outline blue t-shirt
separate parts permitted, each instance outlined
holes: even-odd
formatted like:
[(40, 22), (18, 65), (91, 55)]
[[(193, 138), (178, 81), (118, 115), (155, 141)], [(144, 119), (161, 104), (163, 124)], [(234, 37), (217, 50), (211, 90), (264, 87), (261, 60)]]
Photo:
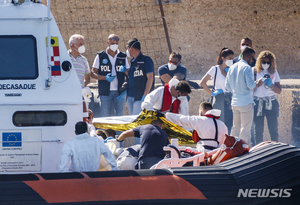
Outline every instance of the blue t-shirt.
[(163, 147), (168, 145), (169, 141), (167, 136), (165, 132), (160, 128), (156, 126), (151, 124), (146, 124), (148, 125), (144, 125), (134, 128), (133, 127), (134, 136), (136, 137), (140, 137), (141, 141), (141, 149), (139, 153), (139, 159), (149, 157), (157, 157), (162, 159), (165, 157), (165, 153), (163, 149)]
[[(178, 73), (182, 73), (184, 75), (184, 79), (183, 80), (187, 79), (186, 78), (187, 68), (180, 64), (179, 64), (175, 70), (169, 70), (168, 65), (169, 64), (164, 64), (166, 65), (163, 65), (158, 68), (158, 72), (159, 76), (160, 77), (165, 74), (169, 74), (172, 78), (174, 75), (174, 74)], [(161, 81), (164, 86), (164, 83), (161, 79)]]
[[(130, 89), (134, 87), (134, 74), (135, 68), (137, 61), (137, 59), (142, 55), (143, 55), (140, 51), (140, 53), (135, 60), (133, 57), (131, 60), (131, 64), (129, 74), (129, 82), (128, 80), (129, 89), (127, 91), (127, 95), (130, 97), (134, 97), (134, 89)], [(146, 58), (145, 59), (144, 66), (146, 74), (150, 73), (154, 73), (154, 66), (152, 60), (148, 57)], [(146, 84), (147, 82), (148, 81), (143, 82)], [(137, 87), (136, 89), (138, 89)]]

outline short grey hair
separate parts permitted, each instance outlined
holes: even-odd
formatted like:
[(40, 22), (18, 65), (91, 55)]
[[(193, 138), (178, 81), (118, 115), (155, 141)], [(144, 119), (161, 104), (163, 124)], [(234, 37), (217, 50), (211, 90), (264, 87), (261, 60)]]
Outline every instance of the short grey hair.
[(76, 44), (77, 43), (77, 39), (82, 39), (80, 38), (84, 39), (84, 36), (79, 34), (75, 34), (71, 36), (69, 40), (69, 43), (70, 49), (72, 44)]

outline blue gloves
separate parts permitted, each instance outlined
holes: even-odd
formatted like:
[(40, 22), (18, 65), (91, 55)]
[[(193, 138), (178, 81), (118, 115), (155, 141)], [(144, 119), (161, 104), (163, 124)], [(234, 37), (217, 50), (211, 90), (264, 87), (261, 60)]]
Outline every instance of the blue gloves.
[(108, 82), (112, 82), (116, 76), (111, 76), (111, 73), (110, 73), (105, 76), (105, 77)]
[(123, 64), (121, 67), (120, 65), (120, 70), (119, 71), (124, 73), (126, 70), (126, 68)]
[(273, 86), (272, 79), (271, 78), (267, 78), (264, 82), (264, 84), (266, 84), (269, 88)]
[(125, 101), (126, 95), (127, 97), (127, 91), (126, 90), (120, 94), (116, 99), (119, 101)]
[(146, 96), (147, 95), (143, 95), (141, 101), (142, 102), (143, 102)]
[(229, 67), (227, 67), (224, 69), (226, 73), (228, 73)]
[(224, 92), (223, 91), (222, 89), (218, 89), (216, 90), (213, 92), (212, 92), (211, 96), (215, 96)]

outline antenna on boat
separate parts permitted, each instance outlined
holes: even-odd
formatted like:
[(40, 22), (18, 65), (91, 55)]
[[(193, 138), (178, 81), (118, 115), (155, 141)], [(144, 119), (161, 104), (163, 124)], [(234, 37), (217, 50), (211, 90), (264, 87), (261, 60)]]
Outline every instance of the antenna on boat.
[(50, 11), (51, 4), (50, 1), (52, 0), (47, 0), (47, 17), (43, 19), (46, 21), (47, 21), (47, 53), (48, 71), (48, 79), (46, 79), (45, 84), (45, 89), (50, 89), (51, 84), (52, 85), (51, 68), (51, 57), (50, 53), (51, 45), (50, 26), (51, 21), (52, 19), (50, 15), (51, 14)]

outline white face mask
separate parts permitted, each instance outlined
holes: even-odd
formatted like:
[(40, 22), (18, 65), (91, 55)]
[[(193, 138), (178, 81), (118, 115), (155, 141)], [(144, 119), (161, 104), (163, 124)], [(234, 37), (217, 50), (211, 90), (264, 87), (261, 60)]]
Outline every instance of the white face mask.
[(168, 66), (169, 70), (175, 70), (177, 67), (177, 65), (175, 65), (172, 63), (168, 63)]
[(242, 51), (248, 46), (244, 45), (241, 47), (241, 51)]
[(130, 54), (128, 49), (127, 48), (126, 53), (127, 57), (130, 58), (131, 58)]
[(262, 68), (265, 70), (266, 70), (271, 66), (268, 64), (262, 64)]
[(228, 67), (232, 66), (233, 64), (233, 60), (226, 60), (225, 63)]
[(85, 53), (85, 46), (83, 45), (79, 47), (78, 46), (78, 51), (80, 54)]
[(113, 52), (117, 51), (118, 47), (118, 44), (113, 44), (109, 46), (110, 50), (114, 51)]

